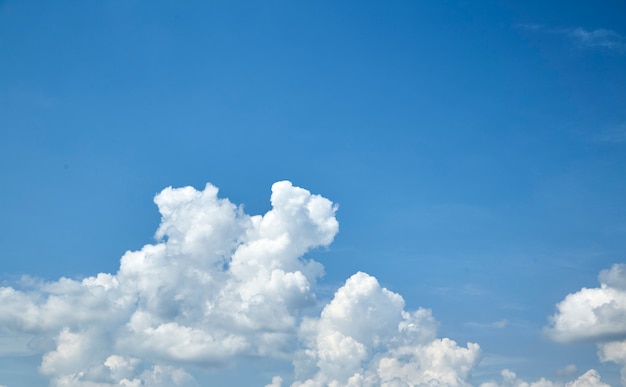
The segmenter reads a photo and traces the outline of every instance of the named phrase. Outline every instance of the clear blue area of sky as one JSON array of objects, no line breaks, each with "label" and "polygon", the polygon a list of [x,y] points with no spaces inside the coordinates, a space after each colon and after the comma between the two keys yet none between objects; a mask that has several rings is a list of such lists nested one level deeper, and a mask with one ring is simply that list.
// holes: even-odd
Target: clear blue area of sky
[{"label": "clear blue area of sky", "polygon": [[[254,2],[66,1],[0,1],[0,278],[9,283],[24,274],[50,279],[116,272],[121,254],[150,242],[160,219],[152,196],[166,186],[215,184],[223,195],[255,215],[269,209],[270,184],[283,178],[339,203],[340,232],[330,249],[310,254],[326,266],[325,284],[332,288],[360,269],[377,277],[383,285],[403,295],[410,308],[429,307],[441,324],[441,335],[463,342],[478,342],[495,364],[478,369],[492,377],[502,368],[512,368],[527,379],[554,376],[554,370],[568,364],[599,369],[608,382],[618,380],[617,366],[599,364],[593,344],[558,345],[541,334],[557,301],[584,286],[597,286],[598,271],[626,258],[626,40],[626,4],[622,1],[258,1]],[[622,36],[613,47],[585,43],[570,33],[578,28],[588,31],[607,29]],[[508,319],[508,326],[496,330],[488,324]]]}]

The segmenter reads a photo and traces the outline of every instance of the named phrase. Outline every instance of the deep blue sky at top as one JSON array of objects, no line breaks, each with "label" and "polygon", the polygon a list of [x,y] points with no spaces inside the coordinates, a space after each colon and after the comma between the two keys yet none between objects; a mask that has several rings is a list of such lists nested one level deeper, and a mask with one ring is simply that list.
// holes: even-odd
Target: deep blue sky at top
[{"label": "deep blue sky at top", "polygon": [[254,214],[269,210],[269,187],[283,178],[339,203],[340,234],[328,252],[312,253],[326,266],[328,282],[338,284],[357,270],[367,271],[404,296],[410,306],[430,306],[449,336],[481,342],[473,331],[463,331],[463,323],[507,319],[530,327],[534,338],[561,297],[584,286],[594,286],[598,271],[626,258],[626,53],[619,49],[584,46],[566,31],[608,29],[626,36],[626,4],[622,1],[507,2],[503,1],[352,1],[190,2],[116,1],[2,1],[0,7],[0,269],[4,281],[25,274],[51,279],[115,272],[122,252],[150,242],[160,219],[151,198],[165,186],[216,184],[224,195]]}]

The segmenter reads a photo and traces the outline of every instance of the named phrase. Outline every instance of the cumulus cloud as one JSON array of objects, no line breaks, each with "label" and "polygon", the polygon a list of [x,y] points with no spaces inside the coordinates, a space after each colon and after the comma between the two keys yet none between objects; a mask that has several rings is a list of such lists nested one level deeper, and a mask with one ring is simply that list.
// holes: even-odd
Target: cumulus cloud
[{"label": "cumulus cloud", "polygon": [[[17,287],[0,287],[0,329],[28,339],[21,341],[42,354],[39,371],[49,377],[51,386],[193,386],[197,384],[183,366],[219,367],[240,357],[266,356],[293,360],[296,373],[295,385],[467,385],[466,380],[479,359],[480,347],[472,342],[463,347],[448,338],[436,338],[437,323],[429,310],[405,311],[403,297],[380,286],[374,277],[359,272],[345,282],[319,316],[312,316],[316,302],[315,283],[323,271],[322,265],[306,257],[308,250],[331,244],[338,231],[337,206],[327,199],[283,181],[272,185],[271,210],[263,215],[249,215],[228,200],[219,198],[217,188],[209,184],[201,191],[190,187],[165,189],[154,198],[162,217],[156,235],[157,241],[136,251],[129,251],[121,258],[118,273],[102,273],[80,280],[64,278],[51,282],[24,279]],[[268,386],[281,386],[284,380],[276,375]]]},{"label": "cumulus cloud", "polygon": [[598,344],[598,354],[601,361],[606,362],[612,362],[616,363],[621,366],[621,381],[622,385],[626,386],[626,340],[622,341],[615,341],[603,343]]},{"label": "cumulus cloud", "polygon": [[562,342],[588,340],[596,342],[598,347],[598,354],[601,361],[606,362],[614,362],[621,366],[622,384],[626,386],[626,264],[614,264],[611,268],[601,271],[598,277],[600,284],[600,288],[583,288],[577,292],[566,296],[564,300],[557,304],[557,311],[551,318],[551,325],[545,330],[554,340]]},{"label": "cumulus cloud", "polygon": [[321,264],[303,257],[309,249],[330,244],[338,231],[335,205],[327,199],[284,181],[273,184],[271,199],[272,209],[264,215],[250,216],[226,199],[219,199],[217,188],[209,184],[201,191],[190,187],[165,189],[154,198],[163,219],[156,233],[157,243],[126,253],[121,259],[119,270],[114,274],[101,273],[80,281],[64,278],[54,282],[30,283],[21,290],[11,287],[0,287],[0,303],[4,310],[0,317],[0,327],[13,333],[48,338],[52,346],[43,356],[40,369],[56,386],[154,385],[194,385],[191,375],[170,364],[218,366],[240,356],[286,356],[294,347],[298,321],[303,310],[315,303],[314,284],[323,271]]},{"label": "cumulus cloud", "polygon": [[546,332],[555,340],[564,342],[582,340],[602,341],[617,338],[626,338],[626,264],[615,264],[610,269],[602,271],[599,276],[600,288],[584,288],[577,292],[566,296],[557,306],[557,311],[551,318],[551,323]]},{"label": "cumulus cloud", "polygon": [[272,378],[272,382],[271,383],[266,385],[265,387],[281,387],[283,380],[280,376],[276,376]]},{"label": "cumulus cloud", "polygon": [[404,301],[401,296],[382,287],[374,277],[360,272],[349,278],[322,312],[319,318],[304,320],[299,334],[305,345],[295,363],[297,381],[294,386],[406,386],[421,385],[464,386],[469,373],[479,360],[480,346],[469,342],[466,347],[459,346],[452,339],[436,339],[437,324],[429,310],[421,309],[411,312],[404,311]]},{"label": "cumulus cloud", "polygon": [[[26,277],[15,286],[0,287],[0,330],[14,347],[1,353],[40,353],[39,371],[49,378],[51,386],[105,387],[110,386],[198,386],[188,367],[221,367],[243,357],[269,357],[292,360],[295,374],[292,386],[468,386],[472,371],[480,360],[481,348],[475,343],[458,344],[450,338],[437,338],[438,325],[429,309],[406,310],[403,297],[381,286],[374,277],[360,271],[349,278],[317,315],[316,282],[323,273],[323,266],[306,256],[311,249],[330,245],[339,230],[332,201],[284,181],[272,185],[271,210],[262,215],[249,215],[227,199],[219,198],[217,188],[209,184],[201,191],[190,187],[164,189],[154,198],[162,217],[153,243],[123,254],[117,273],[102,273],[80,280],[64,278],[49,283]],[[596,337],[623,335],[625,269],[622,264],[600,273],[601,289],[584,289],[561,302],[550,329],[552,336],[566,341],[590,335]],[[613,341],[599,347],[600,360],[626,364],[625,342]],[[604,386],[595,371],[590,370],[567,386]],[[503,385],[555,385],[543,379],[534,384],[524,384],[510,370],[503,373]],[[283,386],[283,377],[275,376],[267,386]],[[493,324],[504,328],[506,319]]]}]

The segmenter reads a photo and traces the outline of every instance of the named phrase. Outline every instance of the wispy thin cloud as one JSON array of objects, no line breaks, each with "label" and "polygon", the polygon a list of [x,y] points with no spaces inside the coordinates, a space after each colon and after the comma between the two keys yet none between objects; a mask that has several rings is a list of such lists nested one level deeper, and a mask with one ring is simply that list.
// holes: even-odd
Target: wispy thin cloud
[{"label": "wispy thin cloud", "polygon": [[492,327],[500,329],[507,327],[509,323],[509,321],[505,319],[497,321],[496,321],[491,324]]},{"label": "wispy thin cloud", "polygon": [[516,27],[522,30],[534,32],[540,32],[561,35],[567,37],[580,47],[588,49],[604,49],[614,51],[621,53],[626,53],[626,37],[613,30],[601,28],[592,30],[588,30],[581,27],[571,28],[553,28],[540,24],[534,24],[517,24]]},{"label": "wispy thin cloud", "polygon": [[606,29],[598,29],[590,31],[579,27],[580,28],[568,29],[563,30],[560,32],[570,37],[580,44],[581,46],[591,48],[603,48],[618,51],[622,53],[626,52],[626,37],[623,36],[614,31]]},{"label": "wispy thin cloud", "polygon": [[518,28],[518,29],[532,31],[539,31],[547,29],[544,25],[540,24],[527,24],[521,23],[514,26]]},{"label": "wispy thin cloud", "polygon": [[562,368],[560,368],[556,370],[556,374],[559,376],[566,377],[571,377],[579,373],[579,371],[575,364],[570,364]]},{"label": "wispy thin cloud", "polygon": [[509,325],[509,321],[507,319],[504,319],[500,320],[487,323],[482,322],[469,322],[464,325],[466,325],[471,327],[480,328],[490,329],[492,328],[501,329],[506,327]]}]

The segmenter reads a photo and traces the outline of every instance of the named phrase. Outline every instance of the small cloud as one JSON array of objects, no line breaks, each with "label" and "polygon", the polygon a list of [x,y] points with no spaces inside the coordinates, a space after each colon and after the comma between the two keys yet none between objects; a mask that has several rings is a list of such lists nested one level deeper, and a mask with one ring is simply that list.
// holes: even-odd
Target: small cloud
[{"label": "small cloud", "polygon": [[574,364],[570,364],[562,368],[558,369],[557,368],[556,374],[559,376],[566,377],[570,377],[575,375],[578,374],[578,369]]},{"label": "small cloud", "polygon": [[612,362],[618,364],[621,368],[621,382],[623,386],[626,386],[626,340],[622,341],[616,341],[598,344],[598,353],[599,359],[603,362]]},{"label": "small cloud", "polygon": [[539,32],[562,35],[567,37],[574,41],[579,46],[583,48],[598,48],[625,53],[626,51],[626,37],[612,30],[600,28],[592,30],[588,30],[581,27],[571,28],[550,28],[540,24],[516,24],[517,29],[533,32]]},{"label": "small cloud", "polygon": [[509,325],[509,321],[505,319],[497,321],[496,321],[491,324],[492,327],[500,329],[504,328]]},{"label": "small cloud", "polygon": [[265,387],[281,387],[282,385],[283,379],[279,376],[274,376],[272,379],[272,380],[271,384],[266,385]]},{"label": "small cloud", "polygon": [[494,329],[492,328],[500,329],[504,328],[509,325],[509,321],[507,319],[503,319],[501,320],[490,322],[468,322],[464,324],[464,325],[475,328],[482,329]]},{"label": "small cloud", "polygon": [[494,328],[501,329],[509,325],[509,320],[505,319],[501,319],[503,320],[494,321],[489,323],[479,322],[471,322],[465,323],[465,325],[476,328],[487,329]]},{"label": "small cloud", "polygon": [[536,31],[544,30],[545,28],[545,26],[540,24],[516,24],[515,27],[516,27],[523,30]]},{"label": "small cloud", "polygon": [[562,30],[562,33],[576,40],[581,45],[584,47],[593,48],[602,48],[624,52],[626,51],[626,37],[623,36],[614,31],[606,29],[598,29],[590,31],[579,27],[580,28],[568,29]]}]

